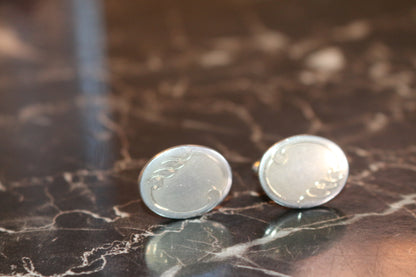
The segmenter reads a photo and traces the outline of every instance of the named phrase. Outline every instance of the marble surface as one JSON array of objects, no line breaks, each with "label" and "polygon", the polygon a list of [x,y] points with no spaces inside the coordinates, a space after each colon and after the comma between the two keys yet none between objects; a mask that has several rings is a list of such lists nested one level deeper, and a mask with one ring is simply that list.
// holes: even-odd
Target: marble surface
[{"label": "marble surface", "polygon": [[[413,0],[359,1],[269,1],[263,0],[227,1],[141,1],[55,0],[33,1],[0,1],[0,276],[416,276],[416,4]],[[169,220],[152,213],[141,201],[137,181],[139,171],[148,159],[165,148],[188,143],[205,145],[220,151],[230,161],[234,179],[230,194],[217,208],[201,217],[188,220]],[[350,162],[350,176],[343,192],[323,207],[302,211],[283,208],[266,197],[250,167],[270,145],[283,138],[301,133],[319,135],[333,140],[343,148]]]}]

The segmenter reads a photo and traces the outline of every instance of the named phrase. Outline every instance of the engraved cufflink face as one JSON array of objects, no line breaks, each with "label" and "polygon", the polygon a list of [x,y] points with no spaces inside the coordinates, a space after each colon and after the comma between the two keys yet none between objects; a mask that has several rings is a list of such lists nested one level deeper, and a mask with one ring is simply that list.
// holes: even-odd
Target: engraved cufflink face
[{"label": "engraved cufflink face", "polygon": [[298,135],[283,140],[270,147],[265,153],[258,164],[257,170],[260,182],[267,195],[278,204],[292,208],[308,208],[321,205],[333,199],[343,188],[347,180],[349,169],[348,161],[344,153],[338,145],[331,141],[322,137],[307,135]]},{"label": "engraved cufflink face", "polygon": [[149,161],[142,170],[139,179],[139,187],[142,198],[145,204],[154,212],[164,217],[178,219],[185,218],[189,218],[201,215],[211,210],[221,202],[226,196],[231,188],[232,178],[231,168],[226,160],[221,154],[214,150],[206,147],[194,145],[182,145],[167,149],[158,154]]}]

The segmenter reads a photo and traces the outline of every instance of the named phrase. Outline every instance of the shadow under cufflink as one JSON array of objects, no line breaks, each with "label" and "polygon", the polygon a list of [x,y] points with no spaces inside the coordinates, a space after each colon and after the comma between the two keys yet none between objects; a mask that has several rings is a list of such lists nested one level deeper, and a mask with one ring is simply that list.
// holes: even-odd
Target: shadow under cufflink
[{"label": "shadow under cufflink", "polygon": [[331,244],[343,235],[345,228],[343,222],[345,218],[341,212],[335,209],[323,207],[304,210],[292,210],[287,212],[275,222],[269,225],[264,234],[265,243],[260,246],[260,250],[270,259],[289,262],[296,261],[315,255],[330,247]]},{"label": "shadow under cufflink", "polygon": [[232,266],[218,262],[212,262],[213,253],[216,253],[232,244],[232,236],[226,227],[219,223],[214,221],[194,219],[177,221],[157,229],[147,243],[145,250],[145,261],[148,268],[151,272],[157,276],[167,273],[175,273],[175,276],[213,276],[226,276]]}]

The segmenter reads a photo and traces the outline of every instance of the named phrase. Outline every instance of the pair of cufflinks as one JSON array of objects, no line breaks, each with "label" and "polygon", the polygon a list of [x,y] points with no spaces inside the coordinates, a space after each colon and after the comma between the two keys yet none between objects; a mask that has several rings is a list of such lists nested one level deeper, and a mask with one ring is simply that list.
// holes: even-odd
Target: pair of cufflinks
[{"label": "pair of cufflinks", "polygon": [[[230,190],[232,182],[232,173],[230,165],[222,155],[211,148],[195,145],[181,145],[164,150],[152,158],[144,167],[139,176],[139,187],[142,199],[149,209],[161,216],[176,219],[181,219],[199,216],[212,210],[226,197]],[[254,163],[253,168],[257,174],[261,185],[266,194],[274,201],[283,206],[291,208],[309,208],[321,205],[333,199],[344,187],[348,176],[349,167],[347,157],[339,146],[327,139],[321,137],[309,135],[297,135],[278,142],[269,148],[263,155],[260,161]]]}]

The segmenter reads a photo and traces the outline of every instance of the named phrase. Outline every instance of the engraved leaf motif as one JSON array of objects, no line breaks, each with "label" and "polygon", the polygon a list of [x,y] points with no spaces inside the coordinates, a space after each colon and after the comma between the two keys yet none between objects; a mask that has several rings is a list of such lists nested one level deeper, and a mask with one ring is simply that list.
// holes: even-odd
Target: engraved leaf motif
[{"label": "engraved leaf motif", "polygon": [[323,189],[332,189],[337,187],[338,186],[338,182],[331,182],[320,180],[322,181],[316,183],[319,183],[315,186],[318,188]]},{"label": "engraved leaf motif", "polygon": [[155,204],[160,206],[159,208],[163,209],[163,206],[158,203],[157,199],[154,194],[154,192],[159,190],[165,185],[164,180],[174,177],[177,172],[184,166],[186,162],[190,160],[192,156],[192,151],[185,151],[184,155],[178,156],[174,156],[167,160],[161,162],[162,167],[153,171],[152,175],[148,180],[149,184],[151,187],[151,196]]},{"label": "engraved leaf motif", "polygon": [[163,188],[163,180],[160,178],[156,176],[156,177],[153,178],[153,177],[148,180],[148,183],[152,190],[159,190],[162,186]]},{"label": "engraved leaf motif", "polygon": [[169,161],[165,161],[161,164],[166,168],[174,171],[179,169],[183,167],[184,165],[184,163],[180,160],[167,160]]},{"label": "engraved leaf motif", "polygon": [[332,169],[328,170],[327,179],[328,181],[333,182],[337,182],[343,178],[343,176],[342,172],[338,169],[330,168]]},{"label": "engraved leaf motif", "polygon": [[312,187],[308,189],[307,190],[306,192],[309,197],[314,197],[312,198],[319,197],[325,197],[329,195],[330,193],[330,191],[328,190],[320,189],[316,187]]},{"label": "engraved leaf motif", "polygon": [[207,197],[209,201],[208,202],[210,203],[215,202],[220,198],[220,194],[219,190],[214,187],[210,189],[207,193]]},{"label": "engraved leaf motif", "polygon": [[276,151],[272,157],[272,159],[276,164],[283,165],[288,161],[288,156],[285,148],[281,148]]},{"label": "engraved leaf motif", "polygon": [[341,171],[337,169],[333,168],[332,168],[327,171],[327,175],[323,178],[315,182],[313,187],[312,187],[306,191],[307,195],[314,198],[319,197],[325,197],[329,195],[331,193],[330,190],[335,188],[338,186],[338,182],[343,178],[343,175]]},{"label": "engraved leaf motif", "polygon": [[184,155],[178,156],[174,156],[169,159],[162,162],[161,164],[166,168],[171,168],[176,170],[182,168],[187,161],[190,160],[191,156],[192,156],[191,153],[185,153]]},{"label": "engraved leaf motif", "polygon": [[175,170],[172,168],[164,168],[153,171],[153,175],[152,178],[157,177],[165,178],[169,178],[173,176],[175,174]]}]

